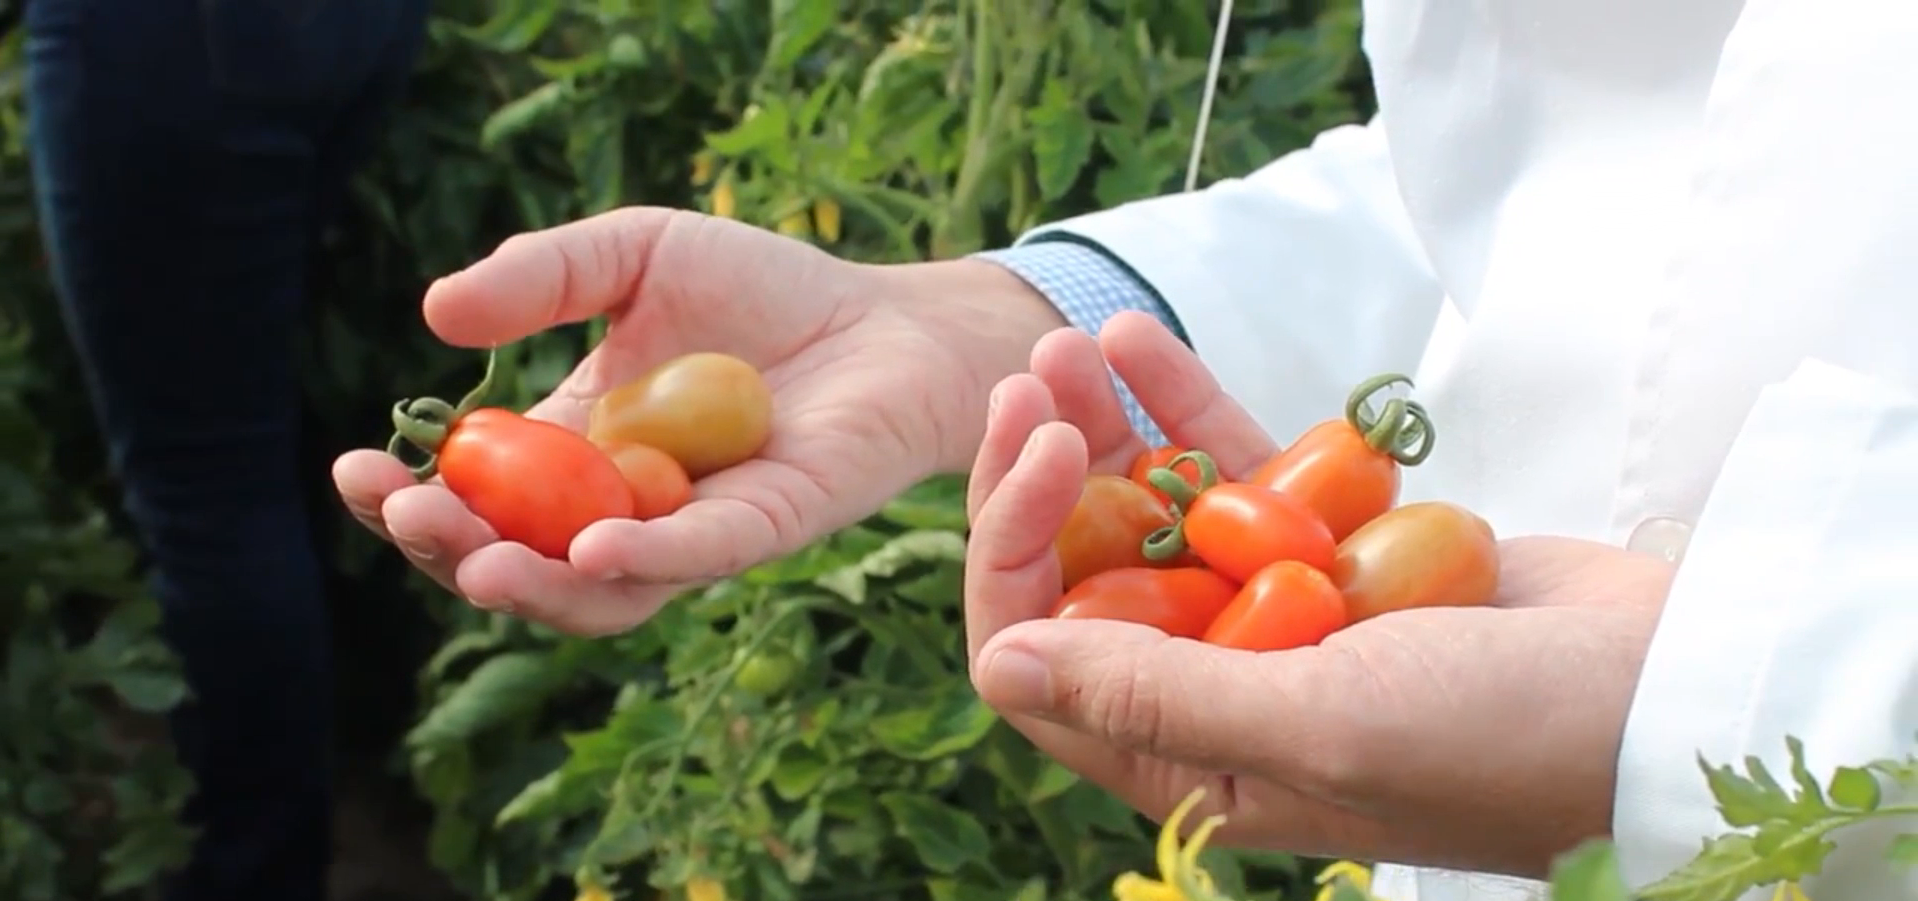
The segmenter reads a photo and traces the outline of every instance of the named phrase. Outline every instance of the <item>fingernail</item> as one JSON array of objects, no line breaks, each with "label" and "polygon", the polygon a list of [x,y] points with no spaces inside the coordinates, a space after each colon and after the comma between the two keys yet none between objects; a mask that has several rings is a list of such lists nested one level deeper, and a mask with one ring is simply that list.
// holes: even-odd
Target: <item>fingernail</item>
[{"label": "fingernail", "polygon": [[989,686],[998,706],[1021,712],[1037,713],[1050,710],[1055,702],[1050,668],[1039,658],[1023,649],[1009,648],[995,652],[986,663],[984,680]]},{"label": "fingernail", "polygon": [[470,597],[466,599],[469,604],[477,609],[491,613],[507,615],[513,615],[518,607],[510,598],[504,598],[489,602],[483,602]]},{"label": "fingernail", "polygon": [[439,549],[435,543],[422,539],[404,539],[395,537],[397,541],[405,552],[421,561],[429,561],[438,557]]},{"label": "fingernail", "polygon": [[1003,391],[1002,386],[995,386],[989,394],[987,411],[989,419],[995,415],[1000,405]]}]

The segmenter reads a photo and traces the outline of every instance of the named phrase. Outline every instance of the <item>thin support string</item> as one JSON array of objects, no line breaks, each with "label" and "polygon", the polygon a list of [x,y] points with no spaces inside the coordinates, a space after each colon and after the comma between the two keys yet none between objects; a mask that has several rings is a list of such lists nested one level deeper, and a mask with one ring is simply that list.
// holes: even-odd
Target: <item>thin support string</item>
[{"label": "thin support string", "polygon": [[1206,75],[1201,102],[1186,175],[1184,188],[1187,193],[1196,189],[1208,126],[1222,70],[1222,62],[1234,6],[1234,0],[1222,0]]}]

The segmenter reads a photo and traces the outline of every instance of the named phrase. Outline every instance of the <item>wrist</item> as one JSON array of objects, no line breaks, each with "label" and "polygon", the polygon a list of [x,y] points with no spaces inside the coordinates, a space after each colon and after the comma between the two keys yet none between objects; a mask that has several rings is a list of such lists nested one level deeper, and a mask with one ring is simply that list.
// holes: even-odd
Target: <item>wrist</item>
[{"label": "wrist", "polygon": [[889,288],[879,295],[898,302],[896,309],[909,317],[949,352],[951,382],[932,407],[938,437],[937,472],[962,473],[970,470],[984,432],[989,394],[1001,379],[1028,369],[1031,350],[1042,335],[1071,324],[1044,295],[1007,268],[986,260],[960,259],[947,261],[874,266],[875,273]]}]

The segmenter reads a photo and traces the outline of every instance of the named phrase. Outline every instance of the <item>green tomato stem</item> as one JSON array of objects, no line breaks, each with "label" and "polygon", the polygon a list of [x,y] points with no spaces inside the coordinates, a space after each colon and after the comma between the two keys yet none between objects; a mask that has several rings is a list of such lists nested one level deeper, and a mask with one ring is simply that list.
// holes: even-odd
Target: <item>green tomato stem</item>
[{"label": "green tomato stem", "polygon": [[[1164,466],[1150,470],[1147,474],[1147,482],[1170,499],[1174,524],[1155,531],[1144,540],[1141,553],[1149,561],[1162,562],[1175,558],[1188,549],[1183,529],[1183,517],[1199,496],[1219,483],[1221,475],[1215,461],[1205,451],[1191,450],[1177,455]],[[1190,482],[1176,470],[1180,464],[1191,462],[1198,471],[1197,483]]]},{"label": "green tomato stem", "polygon": [[409,444],[428,455],[426,461],[411,468],[413,475],[422,480],[433,477],[437,471],[437,454],[457,421],[480,407],[496,385],[498,352],[496,347],[489,349],[485,371],[480,382],[454,406],[436,397],[399,400],[389,414],[395,432],[387,444],[387,453],[399,458],[404,447]]},{"label": "green tomato stem", "polygon": [[1414,383],[1409,377],[1395,373],[1386,373],[1364,381],[1349,395],[1344,413],[1346,421],[1363,436],[1367,444],[1375,451],[1389,456],[1402,466],[1417,466],[1431,454],[1436,430],[1429,414],[1417,401],[1395,398],[1387,401],[1382,411],[1375,413],[1371,401],[1374,396],[1392,386],[1402,384],[1410,388]]}]

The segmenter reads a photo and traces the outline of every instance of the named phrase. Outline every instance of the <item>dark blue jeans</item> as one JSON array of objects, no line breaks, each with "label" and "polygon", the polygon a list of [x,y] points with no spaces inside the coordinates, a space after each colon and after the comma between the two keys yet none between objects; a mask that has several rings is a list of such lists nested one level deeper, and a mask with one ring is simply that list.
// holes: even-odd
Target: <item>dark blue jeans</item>
[{"label": "dark blue jeans", "polygon": [[65,314],[132,518],[149,550],[167,638],[182,657],[194,698],[174,719],[176,741],[199,786],[188,815],[204,832],[192,862],[167,893],[179,901],[323,899],[331,846],[332,680],[327,611],[298,468],[300,393],[293,352],[318,232],[410,70],[424,32],[425,0],[32,0],[27,9],[31,142],[44,234]]}]

